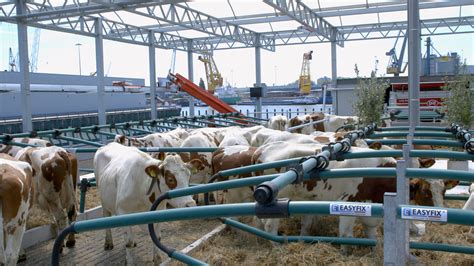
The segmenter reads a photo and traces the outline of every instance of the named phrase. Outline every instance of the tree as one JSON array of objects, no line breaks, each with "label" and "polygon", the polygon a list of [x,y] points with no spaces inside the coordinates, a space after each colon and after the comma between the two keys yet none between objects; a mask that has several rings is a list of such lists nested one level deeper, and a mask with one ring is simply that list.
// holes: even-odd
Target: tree
[{"label": "tree", "polygon": [[453,82],[446,82],[446,85],[442,88],[449,91],[449,97],[444,100],[446,111],[446,118],[449,123],[455,123],[468,128],[474,124],[474,93],[470,87],[474,81],[472,77],[464,71],[466,69],[465,66],[461,66],[462,71],[455,78]]},{"label": "tree", "polygon": [[206,88],[204,80],[201,78],[200,77],[199,86],[200,87],[203,89],[206,90]]},{"label": "tree", "polygon": [[356,63],[355,67],[355,71],[357,76],[358,82],[356,89],[357,100],[354,104],[353,108],[354,107],[356,115],[359,116],[359,123],[363,125],[367,125],[373,123],[379,123],[381,119],[383,111],[384,99],[386,89],[389,85],[389,83],[381,78],[376,78],[376,70],[371,72],[371,78],[361,78],[359,75],[359,71]]}]

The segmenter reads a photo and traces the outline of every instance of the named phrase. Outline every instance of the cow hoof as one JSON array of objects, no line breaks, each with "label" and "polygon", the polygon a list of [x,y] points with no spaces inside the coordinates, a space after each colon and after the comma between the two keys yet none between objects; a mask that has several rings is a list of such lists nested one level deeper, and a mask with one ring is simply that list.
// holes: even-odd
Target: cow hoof
[{"label": "cow hoof", "polygon": [[18,258],[17,264],[18,263],[26,261],[27,257],[26,254],[20,254]]},{"label": "cow hoof", "polygon": [[76,242],[75,240],[67,240],[66,243],[66,247],[71,248],[75,246]]},{"label": "cow hoof", "polygon": [[137,243],[135,242],[129,242],[127,243],[126,244],[126,248],[132,248],[137,246]]},{"label": "cow hoof", "polygon": [[104,246],[104,250],[108,251],[106,250],[112,250],[114,247],[112,243],[105,243]]}]

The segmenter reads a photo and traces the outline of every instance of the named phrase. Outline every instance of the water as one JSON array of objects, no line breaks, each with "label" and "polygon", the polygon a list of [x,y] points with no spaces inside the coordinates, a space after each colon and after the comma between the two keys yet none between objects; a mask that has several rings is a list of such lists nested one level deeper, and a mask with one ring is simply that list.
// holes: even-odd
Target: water
[{"label": "water", "polygon": [[[299,115],[310,113],[314,112],[323,111],[323,104],[315,104],[313,105],[263,105],[262,108],[263,113],[261,118],[267,118],[271,117],[275,115],[284,115],[288,117],[293,117]],[[255,105],[230,105],[234,108],[240,112],[245,115],[251,116],[255,116]],[[210,115],[218,112],[207,106],[205,107],[197,106],[195,108],[195,115]],[[189,116],[189,107],[182,107],[181,112],[181,116]],[[325,109],[325,113],[331,113],[332,105],[327,104]]]}]

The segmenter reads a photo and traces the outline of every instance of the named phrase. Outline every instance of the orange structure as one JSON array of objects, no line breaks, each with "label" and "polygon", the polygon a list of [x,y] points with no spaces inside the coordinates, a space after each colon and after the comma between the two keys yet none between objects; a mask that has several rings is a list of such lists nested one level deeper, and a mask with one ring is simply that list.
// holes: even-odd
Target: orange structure
[{"label": "orange structure", "polygon": [[201,88],[186,78],[178,74],[172,75],[174,74],[169,74],[170,81],[177,85],[180,89],[186,92],[190,95],[202,101],[215,110],[220,113],[229,113],[233,112],[234,113],[238,111],[212,94],[209,92]]}]

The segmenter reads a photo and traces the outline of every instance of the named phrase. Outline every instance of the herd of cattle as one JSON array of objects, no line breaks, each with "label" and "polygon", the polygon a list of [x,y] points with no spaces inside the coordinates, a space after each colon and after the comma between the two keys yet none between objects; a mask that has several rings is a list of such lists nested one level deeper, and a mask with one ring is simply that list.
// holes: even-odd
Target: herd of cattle
[{"label": "herd of cattle", "polygon": [[[327,144],[342,139],[345,133],[335,131],[347,125],[357,123],[357,117],[344,117],[316,113],[309,115],[299,116],[290,120],[282,116],[271,117],[266,126],[186,129],[179,128],[165,133],[154,133],[138,139],[118,134],[113,142],[100,148],[94,155],[94,171],[105,217],[149,210],[158,195],[170,190],[188,187],[190,183],[200,184],[207,183],[210,177],[220,171],[239,167],[316,154]],[[13,140],[37,146],[24,148],[0,145],[0,210],[3,227],[0,238],[0,264],[14,265],[18,258],[29,209],[34,204],[51,215],[55,232],[64,228],[77,219],[75,191],[78,180],[78,164],[75,155],[44,140],[23,138]],[[312,180],[288,186],[279,193],[280,197],[301,200],[367,202],[383,203],[384,192],[394,192],[396,188],[395,179],[358,177],[347,179]],[[414,179],[410,180],[410,199],[420,205],[443,206],[443,197],[445,190],[457,185],[458,181]],[[379,158],[355,159],[341,161],[331,161],[327,169],[375,167],[396,167],[396,158]],[[243,187],[214,194],[214,199],[217,204],[253,201],[253,187]],[[215,152],[147,153],[141,151],[135,147],[201,147],[218,148]],[[203,203],[202,194],[194,198],[190,196],[173,199],[161,203],[158,209],[164,209],[168,204],[176,208],[196,206],[196,201]],[[355,217],[340,216],[339,236],[352,237]],[[133,263],[136,244],[132,228],[125,231],[127,262]],[[362,152],[374,149],[394,149],[379,143],[369,145],[363,140],[357,140],[351,148],[351,152]],[[278,219],[257,220],[260,227],[277,235],[279,223]],[[285,172],[287,168],[283,167],[229,177],[225,179],[245,178],[250,176]],[[374,219],[362,219],[368,237],[375,238],[378,221]],[[434,159],[413,159],[413,167],[427,168],[436,163]],[[314,217],[303,217],[301,235],[308,235]],[[286,128],[320,120],[324,122],[299,128],[296,133],[286,132]],[[110,228],[106,233],[104,249],[108,250],[114,248]],[[75,237],[71,234],[64,245],[72,248],[75,244]],[[154,262],[160,261],[160,254],[154,251]],[[472,199],[465,205],[471,210],[474,206]],[[430,147],[416,147],[421,149]]]}]

